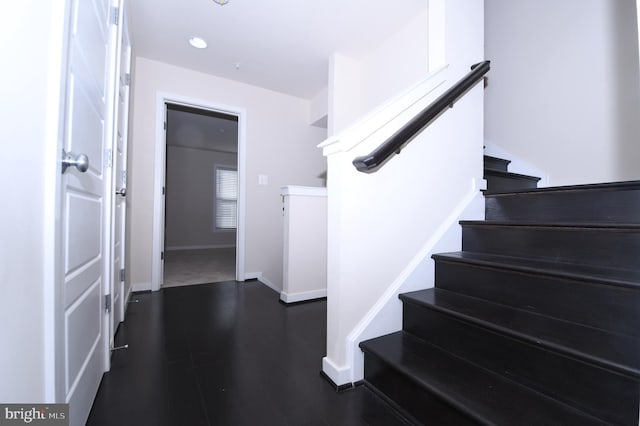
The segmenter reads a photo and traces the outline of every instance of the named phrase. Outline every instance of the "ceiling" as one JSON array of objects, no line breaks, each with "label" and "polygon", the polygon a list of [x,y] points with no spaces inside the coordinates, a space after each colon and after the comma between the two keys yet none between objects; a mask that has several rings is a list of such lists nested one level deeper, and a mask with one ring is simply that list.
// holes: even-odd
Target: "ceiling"
[{"label": "ceiling", "polygon": [[[211,0],[129,0],[129,22],[135,55],[239,81],[299,97],[310,99],[327,85],[329,57],[334,52],[357,55],[370,49],[381,42],[385,36],[427,7],[427,0],[326,0],[322,1],[302,0],[231,0],[222,7]],[[208,48],[201,50],[190,47],[188,38],[198,36],[208,41]]]}]

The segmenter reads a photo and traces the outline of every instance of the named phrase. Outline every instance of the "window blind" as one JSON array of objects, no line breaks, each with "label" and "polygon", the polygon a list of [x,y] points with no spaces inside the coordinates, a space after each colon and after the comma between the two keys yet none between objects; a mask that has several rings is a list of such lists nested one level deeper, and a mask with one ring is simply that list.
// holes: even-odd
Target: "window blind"
[{"label": "window blind", "polygon": [[237,225],[237,204],[238,182],[237,170],[228,168],[216,167],[215,177],[216,181],[215,189],[216,191],[215,198],[216,202],[215,209],[215,227],[218,229],[236,229]]}]

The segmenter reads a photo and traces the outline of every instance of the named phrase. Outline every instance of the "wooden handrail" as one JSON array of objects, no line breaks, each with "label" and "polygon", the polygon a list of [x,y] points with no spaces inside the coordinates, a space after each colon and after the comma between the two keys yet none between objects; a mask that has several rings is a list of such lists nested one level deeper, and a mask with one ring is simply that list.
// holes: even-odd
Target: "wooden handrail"
[{"label": "wooden handrail", "polygon": [[353,164],[357,170],[366,173],[373,173],[383,166],[394,154],[399,154],[402,149],[420,132],[429,125],[448,108],[452,108],[455,102],[460,98],[479,81],[483,78],[486,73],[490,70],[490,61],[487,60],[471,66],[471,71],[465,76],[412,119],[377,148],[367,155],[358,157],[353,160]]}]

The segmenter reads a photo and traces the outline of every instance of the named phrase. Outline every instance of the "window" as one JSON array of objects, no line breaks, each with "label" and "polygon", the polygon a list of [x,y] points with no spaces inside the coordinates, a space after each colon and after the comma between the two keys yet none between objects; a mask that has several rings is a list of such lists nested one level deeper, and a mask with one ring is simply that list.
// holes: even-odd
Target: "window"
[{"label": "window", "polygon": [[237,204],[238,182],[237,170],[230,167],[226,167],[216,166],[215,171],[215,228],[232,230],[237,228]]}]

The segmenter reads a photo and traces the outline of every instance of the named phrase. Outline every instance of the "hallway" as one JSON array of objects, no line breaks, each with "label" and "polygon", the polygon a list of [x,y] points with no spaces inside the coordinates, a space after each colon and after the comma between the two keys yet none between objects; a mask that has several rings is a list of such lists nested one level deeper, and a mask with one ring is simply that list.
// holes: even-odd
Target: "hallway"
[{"label": "hallway", "polygon": [[88,421],[88,425],[325,425],[397,425],[404,424],[394,416],[388,406],[362,386],[338,394],[320,375],[321,360],[325,352],[326,328],[326,300],[289,306],[278,303],[278,294],[255,280],[242,283],[229,282],[170,288],[153,293],[135,293],[129,306],[126,321],[122,323],[116,337],[116,346],[128,344],[129,348],[113,352],[111,372],[105,373]]}]

